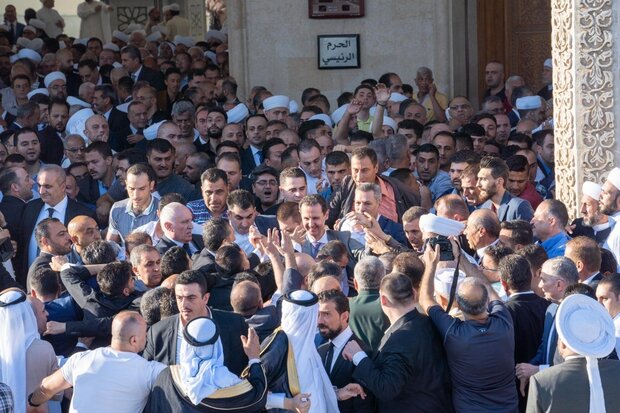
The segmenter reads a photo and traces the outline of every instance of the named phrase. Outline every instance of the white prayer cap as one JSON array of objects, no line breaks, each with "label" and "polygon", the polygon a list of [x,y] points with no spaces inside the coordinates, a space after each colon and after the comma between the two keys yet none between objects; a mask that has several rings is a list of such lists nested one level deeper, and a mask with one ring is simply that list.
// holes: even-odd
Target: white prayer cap
[{"label": "white prayer cap", "polygon": [[425,214],[420,217],[419,224],[421,232],[433,233],[447,237],[460,235],[465,228],[465,224],[458,221],[447,218],[437,216],[434,214]]},{"label": "white prayer cap", "polygon": [[214,52],[210,51],[206,51],[204,54],[205,58],[208,58],[213,64],[217,64],[217,60],[216,55]]},{"label": "white prayer cap", "polygon": [[163,7],[163,12],[172,11],[178,12],[180,11],[180,7],[177,3],[173,3],[169,5]]},{"label": "white prayer cap", "polygon": [[398,126],[396,121],[393,119],[387,116],[384,116],[383,119],[383,125],[388,126],[390,126],[393,130],[395,134],[398,129]]},{"label": "white prayer cap", "polygon": [[110,50],[114,52],[120,52],[120,49],[116,44],[112,43],[107,43],[103,45],[102,49],[105,50]]},{"label": "white prayer cap", "polygon": [[23,32],[29,31],[30,32],[35,34],[37,33],[37,29],[31,25],[28,25],[24,27]]},{"label": "white prayer cap", "polygon": [[118,30],[114,30],[112,34],[112,38],[115,38],[124,42],[127,43],[129,39],[128,35]]},{"label": "white prayer cap", "polygon": [[177,45],[181,44],[189,48],[194,46],[194,41],[192,37],[186,36],[176,35],[174,39],[174,43]]},{"label": "white prayer cap", "polygon": [[41,20],[34,18],[33,18],[29,20],[29,25],[41,30],[45,30],[46,26],[46,24]]},{"label": "white prayer cap", "polygon": [[186,342],[191,345],[196,347],[200,347],[213,344],[219,337],[217,326],[209,317],[199,317],[189,321],[183,331],[183,336]]},{"label": "white prayer cap", "polygon": [[70,106],[80,106],[84,108],[90,108],[91,106],[92,105],[78,98],[73,96],[68,96],[70,97],[67,97],[66,101],[69,105]]},{"label": "white prayer cap", "polygon": [[128,113],[128,107],[131,102],[127,102],[117,105],[116,108],[120,111],[126,113]]},{"label": "white prayer cap", "polygon": [[20,37],[15,41],[16,46],[18,46],[22,48],[30,48],[30,39],[24,37]]},{"label": "white prayer cap", "polygon": [[146,35],[146,40],[150,42],[155,42],[163,38],[162,34],[158,31],[155,31],[153,32],[147,36]]},{"label": "white prayer cap", "polygon": [[130,23],[125,30],[126,33],[130,33],[144,29],[144,27],[142,24],[136,23]]},{"label": "white prayer cap", "polygon": [[542,100],[540,96],[527,96],[516,99],[516,106],[517,110],[526,110],[537,109],[542,106]]},{"label": "white prayer cap", "polygon": [[40,52],[44,44],[42,39],[40,38],[37,38],[30,40],[30,47],[28,48],[35,50],[36,52]]},{"label": "white prayer cap", "polygon": [[119,68],[123,67],[121,63],[116,61],[115,60],[112,64],[113,67],[115,68]]},{"label": "white prayer cap", "polygon": [[299,107],[298,103],[294,100],[290,100],[289,105],[289,113],[298,113],[299,109]]},{"label": "white prayer cap", "polygon": [[166,121],[164,120],[157,123],[151,125],[143,130],[143,136],[144,136],[146,140],[152,140],[156,138],[159,127]]},{"label": "white prayer cap", "polygon": [[[454,268],[444,268],[436,270],[434,278],[434,288],[436,292],[444,298],[449,299],[455,270]],[[457,290],[462,281],[466,279],[466,274],[459,269],[458,275],[457,286]]]},{"label": "white prayer cap", "polygon": [[38,89],[31,90],[27,95],[28,99],[30,99],[34,96],[38,94],[43,94],[47,96],[49,96],[49,92],[47,88],[36,88]]},{"label": "white prayer cap", "polygon": [[218,40],[221,42],[225,42],[226,40],[226,35],[220,31],[218,30],[210,30],[205,33],[204,38],[207,42],[209,39],[213,39]]},{"label": "white prayer cap", "polygon": [[263,102],[263,106],[264,110],[271,110],[277,108],[289,108],[289,101],[290,101],[288,97],[283,95],[276,95],[265,99]]},{"label": "white prayer cap", "polygon": [[347,109],[349,105],[350,104],[345,104],[336,109],[332,114],[331,117],[335,125],[339,123]]},{"label": "white prayer cap", "polygon": [[406,96],[396,92],[392,92],[390,96],[389,101],[394,102],[401,102],[408,99]]},{"label": "white prayer cap", "polygon": [[44,84],[47,89],[48,89],[52,82],[59,80],[64,80],[66,83],[66,77],[63,72],[58,71],[54,71],[45,76],[44,80]]},{"label": "white prayer cap", "polygon": [[605,403],[598,363],[598,358],[606,357],[614,350],[616,343],[614,324],[612,318],[604,307],[595,300],[582,294],[574,294],[565,298],[558,308],[555,319],[555,324],[559,338],[570,350],[586,357],[586,369],[590,387],[590,395],[589,412],[605,412]]},{"label": "white prayer cap", "polygon": [[246,105],[241,102],[234,107],[226,112],[227,114],[228,123],[240,123],[249,115],[249,111]]},{"label": "white prayer cap", "polygon": [[287,302],[298,305],[306,307],[312,306],[318,302],[318,298],[316,294],[306,290],[295,290],[284,296],[284,300]]},{"label": "white prayer cap", "polygon": [[608,180],[616,189],[620,190],[620,168],[616,167],[615,166],[610,172],[607,178],[607,182]]},{"label": "white prayer cap", "polygon": [[325,124],[325,125],[332,129],[332,120],[330,116],[326,114],[320,113],[322,114],[316,114],[309,118],[309,120],[317,120],[315,119],[322,120]]},{"label": "white prayer cap", "polygon": [[543,66],[548,68],[552,68],[553,67],[552,60],[551,58],[547,58],[544,62]]},{"label": "white prayer cap", "polygon": [[92,109],[88,108],[84,108],[74,113],[69,119],[66,126],[66,130],[68,134],[77,134],[81,136],[86,142],[88,138],[84,133],[85,124],[88,119],[95,114]]},{"label": "white prayer cap", "polygon": [[41,55],[35,51],[31,49],[25,48],[27,49],[22,49],[15,55],[13,55],[18,57],[15,60],[23,58],[29,59],[30,60],[37,64],[41,63]]},{"label": "white prayer cap", "polygon": [[601,192],[602,192],[602,186],[594,182],[589,181],[585,181],[583,184],[582,189],[582,193],[597,201],[599,200]]}]

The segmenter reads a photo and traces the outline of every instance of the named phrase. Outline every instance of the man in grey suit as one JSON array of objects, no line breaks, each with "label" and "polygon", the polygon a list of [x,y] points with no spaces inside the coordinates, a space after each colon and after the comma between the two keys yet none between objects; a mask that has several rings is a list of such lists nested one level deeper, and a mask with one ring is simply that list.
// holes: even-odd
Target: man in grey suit
[{"label": "man in grey suit", "polygon": [[[336,231],[328,229],[326,222],[329,216],[329,213],[326,201],[322,196],[316,194],[314,195],[308,195],[301,199],[299,205],[301,216],[303,226],[306,232],[305,241],[301,246],[302,252],[316,258],[322,247],[330,241],[336,240],[340,241],[346,246],[348,253],[348,257],[347,274],[350,280],[353,278],[354,271],[353,270],[358,260],[365,256],[364,246],[357,241],[351,238],[351,233],[348,231]],[[343,291],[346,295],[349,291]]]},{"label": "man in grey suit", "polygon": [[620,362],[616,360],[598,359],[606,356],[613,351],[616,342],[613,321],[603,306],[591,298],[581,294],[575,294],[566,298],[558,308],[555,324],[558,335],[558,350],[566,361],[536,374],[531,378],[527,408],[527,413],[552,412],[581,412],[600,413],[617,411],[620,404],[620,394],[615,390],[620,379]]},{"label": "man in grey suit", "polygon": [[497,214],[500,221],[524,220],[528,222],[532,219],[534,212],[529,202],[525,200],[511,195],[505,188],[508,178],[509,171],[507,165],[504,160],[494,157],[485,157],[481,160],[477,186],[480,191],[480,200],[484,202],[478,207],[492,210]]}]

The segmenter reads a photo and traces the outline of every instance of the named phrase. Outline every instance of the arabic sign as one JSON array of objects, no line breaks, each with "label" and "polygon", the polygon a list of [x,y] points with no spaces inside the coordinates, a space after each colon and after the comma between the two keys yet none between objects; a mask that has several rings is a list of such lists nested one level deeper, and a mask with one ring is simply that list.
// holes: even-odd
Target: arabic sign
[{"label": "arabic sign", "polygon": [[360,36],[357,34],[352,35],[324,35],[318,36],[318,69],[325,69],[360,68],[360,47],[359,40]]}]

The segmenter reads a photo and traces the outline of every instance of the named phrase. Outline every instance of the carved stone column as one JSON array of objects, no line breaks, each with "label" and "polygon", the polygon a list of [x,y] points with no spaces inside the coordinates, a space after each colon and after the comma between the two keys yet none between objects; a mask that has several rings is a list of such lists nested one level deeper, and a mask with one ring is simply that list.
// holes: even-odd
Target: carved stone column
[{"label": "carved stone column", "polygon": [[602,183],[608,171],[613,168],[616,149],[615,95],[614,82],[618,70],[613,58],[614,46],[614,34],[620,33],[620,26],[612,11],[613,0],[552,0],[552,44],[554,93],[556,197],[565,203],[572,219],[578,214],[582,183],[586,180]]}]

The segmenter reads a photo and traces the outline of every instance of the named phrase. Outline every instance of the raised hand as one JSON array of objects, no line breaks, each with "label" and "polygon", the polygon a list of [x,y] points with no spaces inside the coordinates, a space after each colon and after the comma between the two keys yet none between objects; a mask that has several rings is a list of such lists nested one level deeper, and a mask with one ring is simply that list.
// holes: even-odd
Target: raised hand
[{"label": "raised hand", "polygon": [[384,105],[388,102],[391,95],[391,93],[389,89],[384,84],[380,83],[378,83],[375,87],[375,93],[377,104],[380,104]]}]

